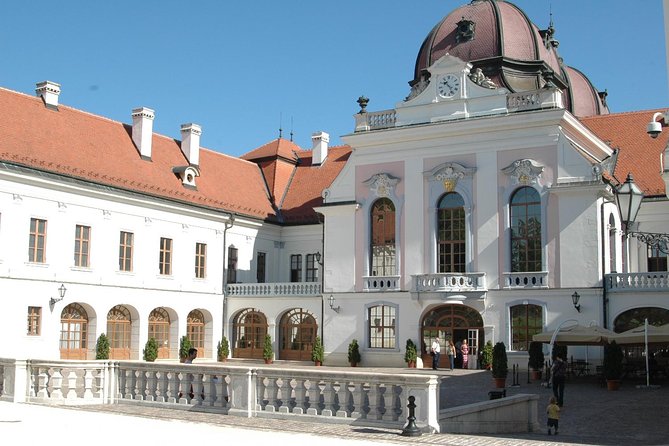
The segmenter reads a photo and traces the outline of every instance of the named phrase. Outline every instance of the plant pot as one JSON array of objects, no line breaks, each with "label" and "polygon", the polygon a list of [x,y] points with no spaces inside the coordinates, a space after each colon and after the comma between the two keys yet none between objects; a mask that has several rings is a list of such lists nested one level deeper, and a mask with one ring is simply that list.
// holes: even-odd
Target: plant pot
[{"label": "plant pot", "polygon": [[408,364],[408,368],[416,368],[416,362],[414,361],[409,361]]},{"label": "plant pot", "polygon": [[537,381],[537,380],[541,380],[542,375],[542,371],[540,370],[531,370],[530,375],[532,380]]},{"label": "plant pot", "polygon": [[270,359],[264,359],[265,364],[272,364],[272,360]]},{"label": "plant pot", "polygon": [[495,387],[498,388],[505,388],[506,378],[493,378],[495,383]]},{"label": "plant pot", "polygon": [[315,366],[321,366],[322,362],[321,364],[321,361],[314,361]]},{"label": "plant pot", "polygon": [[355,362],[351,362],[350,365],[352,367],[357,367],[357,363]]},{"label": "plant pot", "polygon": [[606,380],[607,384],[607,389],[611,391],[619,390],[621,383],[621,381],[619,380],[607,380],[609,379]]}]

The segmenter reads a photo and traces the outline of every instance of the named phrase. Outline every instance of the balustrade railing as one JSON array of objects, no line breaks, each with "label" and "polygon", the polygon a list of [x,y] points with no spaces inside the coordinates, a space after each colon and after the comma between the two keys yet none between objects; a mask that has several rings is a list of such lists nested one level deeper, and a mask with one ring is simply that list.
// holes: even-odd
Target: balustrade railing
[{"label": "balustrade railing", "polygon": [[484,272],[477,272],[475,273],[441,273],[417,275],[412,276],[413,282],[413,291],[418,292],[444,292],[487,291],[486,278]]},{"label": "balustrade railing", "polygon": [[113,361],[22,361],[0,358],[0,399],[6,401],[40,403],[56,405],[109,404],[144,404],[171,409],[195,407],[199,410],[246,417],[256,416],[260,413],[274,418],[308,416],[314,421],[347,421],[362,425],[402,428],[407,421],[408,396],[416,397],[418,426],[427,431],[439,431],[439,412],[440,394],[438,377],[430,374],[415,373],[399,374],[394,371],[383,372],[375,368],[374,373],[321,367],[285,368],[214,364],[186,364],[167,362]]},{"label": "balustrade railing", "polygon": [[246,283],[228,284],[226,287],[226,295],[231,296],[317,296],[321,294],[321,286],[320,282],[290,282],[286,283]]},{"label": "balustrade railing", "polygon": [[665,291],[669,290],[669,273],[665,272],[643,272],[641,273],[622,273],[608,274],[605,279],[607,291],[613,292],[636,291]]},{"label": "balustrade railing", "polygon": [[363,276],[363,291],[367,292],[386,291],[398,291],[401,289],[400,282],[401,276],[397,275],[398,276]]},{"label": "balustrade railing", "polygon": [[517,288],[548,288],[548,272],[543,271],[541,272],[507,272],[503,273],[504,281],[504,288],[512,289]]},{"label": "balustrade railing", "polygon": [[387,110],[375,112],[371,112],[359,113],[354,116],[356,121],[355,128],[356,132],[388,128],[394,127],[396,122],[396,111],[392,108],[391,110]]}]

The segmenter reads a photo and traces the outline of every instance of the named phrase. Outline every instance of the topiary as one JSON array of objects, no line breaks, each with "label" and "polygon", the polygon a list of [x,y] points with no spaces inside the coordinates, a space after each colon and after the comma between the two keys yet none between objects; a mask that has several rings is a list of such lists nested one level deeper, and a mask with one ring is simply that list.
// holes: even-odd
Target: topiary
[{"label": "topiary", "polygon": [[182,362],[187,358],[189,354],[189,350],[193,347],[191,342],[187,336],[183,336],[180,340],[179,355],[180,361]]},{"label": "topiary", "polygon": [[318,363],[322,364],[324,359],[324,348],[321,342],[321,338],[318,336],[316,336],[313,347],[312,352],[312,360],[316,363]]},{"label": "topiary", "polygon": [[103,332],[99,337],[96,343],[96,355],[95,360],[105,360],[109,359],[110,353],[110,344],[108,338]]},{"label": "topiary", "polygon": [[144,360],[150,362],[154,362],[158,356],[158,344],[155,338],[151,337],[147,342],[143,351],[143,356]]},{"label": "topiary", "polygon": [[493,344],[489,339],[484,346],[481,352],[481,367],[485,369],[489,369],[492,367],[493,349]]},{"label": "topiary", "polygon": [[273,354],[272,339],[270,335],[266,334],[264,339],[263,352],[263,358],[267,361],[271,361],[273,358]]},{"label": "topiary", "polygon": [[411,339],[407,339],[406,344],[405,354],[404,358],[405,362],[410,363],[415,363],[417,360],[417,348],[415,344]]},{"label": "topiary", "polygon": [[229,343],[226,337],[224,335],[221,342],[220,340],[217,345],[217,359],[219,362],[223,362],[228,358],[229,354]]},{"label": "topiary", "polygon": [[349,363],[353,364],[357,364],[361,362],[361,354],[360,356],[358,341],[354,338],[349,345],[348,350],[348,359]]},{"label": "topiary", "polygon": [[504,342],[498,342],[493,346],[492,365],[492,373],[494,378],[506,378],[508,373],[508,366],[506,348]]},{"label": "topiary", "polygon": [[603,371],[605,379],[610,380],[620,380],[623,374],[623,363],[624,355],[621,347],[614,340],[611,343],[604,346]]},{"label": "topiary", "polygon": [[534,341],[530,342],[529,349],[529,367],[533,370],[538,371],[543,369],[544,363],[543,343]]}]

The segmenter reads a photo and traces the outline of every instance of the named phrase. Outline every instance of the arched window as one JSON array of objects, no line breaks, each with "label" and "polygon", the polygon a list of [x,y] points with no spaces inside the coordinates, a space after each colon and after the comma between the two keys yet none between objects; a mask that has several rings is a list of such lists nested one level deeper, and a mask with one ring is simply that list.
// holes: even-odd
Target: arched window
[{"label": "arched window", "polygon": [[511,272],[535,272],[542,271],[542,248],[541,235],[542,231],[541,212],[541,201],[538,193],[534,188],[525,186],[515,191],[511,198],[510,204],[511,230]]},{"label": "arched window", "polygon": [[72,303],[65,307],[61,314],[60,354],[61,359],[70,359],[83,360],[87,359],[88,316],[84,308],[80,304]]},{"label": "arched window", "polygon": [[310,361],[314,341],[318,331],[318,326],[313,315],[301,308],[297,308],[288,312],[281,318],[280,325],[280,350],[279,355],[280,359]]},{"label": "arched window", "polygon": [[368,328],[369,348],[388,349],[395,349],[397,345],[396,334],[396,307],[385,305],[378,305],[368,308]]},{"label": "arched window", "polygon": [[107,337],[109,338],[110,350],[110,359],[126,360],[130,359],[131,341],[131,318],[129,310],[125,306],[117,305],[108,312],[107,319]]},{"label": "arched window", "polygon": [[263,347],[263,343],[265,336],[268,332],[268,327],[267,320],[264,314],[257,310],[248,308],[242,311],[234,318],[233,327],[233,346],[233,356],[239,358],[251,358],[262,359]]},{"label": "arched window", "polygon": [[395,208],[391,200],[387,198],[380,198],[372,206],[370,218],[371,235],[370,258],[370,275],[375,276],[390,276],[396,274],[395,223]]},{"label": "arched window", "polygon": [[529,351],[529,344],[532,340],[533,335],[541,332],[543,327],[542,309],[539,305],[529,304],[514,305],[510,308],[511,328],[512,341],[511,350],[522,351]]},{"label": "arched window", "polygon": [[193,310],[188,314],[187,321],[187,336],[193,347],[198,350],[198,357],[202,358],[206,357],[205,344],[205,321],[204,316],[200,310]]},{"label": "arched window", "polygon": [[158,354],[158,359],[165,359],[169,358],[170,345],[169,338],[170,326],[171,324],[169,315],[164,308],[156,308],[149,314],[148,335],[149,338],[155,338],[159,347]]},{"label": "arched window", "polygon": [[438,273],[465,272],[465,220],[464,201],[458,193],[452,192],[444,195],[439,202],[437,213]]}]

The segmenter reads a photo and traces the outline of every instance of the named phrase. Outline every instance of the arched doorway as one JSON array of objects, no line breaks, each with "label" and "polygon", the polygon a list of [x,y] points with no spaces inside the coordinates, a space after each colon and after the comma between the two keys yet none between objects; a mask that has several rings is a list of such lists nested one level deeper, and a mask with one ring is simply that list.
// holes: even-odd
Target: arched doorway
[{"label": "arched doorway", "polygon": [[170,349],[169,334],[171,322],[169,315],[165,309],[161,307],[153,309],[149,316],[148,333],[148,338],[155,338],[159,347],[158,350],[158,359],[168,359],[170,356]]},{"label": "arched doorway", "polygon": [[61,313],[60,353],[61,359],[68,359],[83,360],[87,359],[88,339],[88,317],[87,313],[83,307],[75,302],[66,306]]},{"label": "arched doorway", "polygon": [[[421,325],[422,358],[425,367],[431,367],[432,360],[428,351],[433,339],[438,336],[441,342],[441,355],[439,367],[450,367],[448,356],[444,354],[446,341],[450,340],[457,346],[466,338],[469,345],[469,355],[475,357],[478,353],[478,346],[484,343],[483,319],[477,310],[461,304],[447,304],[435,308],[424,315]],[[456,360],[456,368],[461,367],[462,359],[460,355]],[[470,369],[474,363],[470,358],[469,365]]]},{"label": "arched doorway", "polygon": [[[648,324],[654,326],[661,326],[669,323],[669,310],[664,308],[654,307],[640,307],[625,311],[616,317],[613,324],[613,329],[617,334],[637,327],[644,326],[646,318],[648,320]],[[639,344],[622,344],[626,359],[625,367],[630,370],[645,370],[645,345]],[[665,369],[669,370],[669,346],[665,344],[649,344],[648,359],[649,357],[649,365],[652,373],[657,369]]]},{"label": "arched doorway", "polygon": [[255,309],[244,309],[234,318],[233,325],[233,333],[234,337],[233,342],[233,357],[240,358],[249,358],[262,359],[264,338],[267,333],[268,327],[267,320],[264,314]]},{"label": "arched doorway", "polygon": [[117,305],[108,312],[107,319],[107,335],[109,339],[110,349],[110,359],[125,360],[130,359],[131,341],[131,319],[130,312],[125,306]]},{"label": "arched doorway", "polygon": [[315,338],[318,332],[318,326],[313,315],[301,308],[296,308],[284,314],[280,322],[280,347],[279,358],[287,360],[294,360],[307,361],[311,360],[311,355]]},{"label": "arched doorway", "polygon": [[187,336],[193,347],[197,349],[199,358],[206,358],[205,341],[205,321],[203,313],[198,310],[193,310],[188,314],[187,321]]}]

